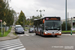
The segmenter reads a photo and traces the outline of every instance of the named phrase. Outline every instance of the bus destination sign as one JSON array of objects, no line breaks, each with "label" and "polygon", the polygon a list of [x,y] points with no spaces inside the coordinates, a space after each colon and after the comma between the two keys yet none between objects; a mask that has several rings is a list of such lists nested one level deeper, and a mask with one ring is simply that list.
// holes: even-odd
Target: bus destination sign
[{"label": "bus destination sign", "polygon": [[60,18],[47,18],[49,17],[45,18],[45,20],[60,20]]}]

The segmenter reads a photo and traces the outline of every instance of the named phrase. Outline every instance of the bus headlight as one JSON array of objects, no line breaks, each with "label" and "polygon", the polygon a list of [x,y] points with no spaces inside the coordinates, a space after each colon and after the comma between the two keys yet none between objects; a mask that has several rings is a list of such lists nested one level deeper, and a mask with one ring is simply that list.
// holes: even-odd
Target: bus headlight
[{"label": "bus headlight", "polygon": [[47,32],[44,33],[47,34]]},{"label": "bus headlight", "polygon": [[58,33],[61,34],[61,32]]}]

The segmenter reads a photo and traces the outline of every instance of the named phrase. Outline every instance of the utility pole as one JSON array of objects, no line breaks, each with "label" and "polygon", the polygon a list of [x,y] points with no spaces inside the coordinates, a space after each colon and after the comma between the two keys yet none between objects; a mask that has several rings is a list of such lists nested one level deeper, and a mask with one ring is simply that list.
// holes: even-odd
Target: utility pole
[{"label": "utility pole", "polygon": [[67,32],[67,0],[65,0],[65,19],[66,27],[65,28]]},{"label": "utility pole", "polygon": [[23,15],[23,27],[25,31],[25,17]]},{"label": "utility pole", "polygon": [[73,27],[72,16],[71,18],[71,36],[72,34],[72,27]]},{"label": "utility pole", "polygon": [[69,12],[67,12],[67,20],[69,24]]}]

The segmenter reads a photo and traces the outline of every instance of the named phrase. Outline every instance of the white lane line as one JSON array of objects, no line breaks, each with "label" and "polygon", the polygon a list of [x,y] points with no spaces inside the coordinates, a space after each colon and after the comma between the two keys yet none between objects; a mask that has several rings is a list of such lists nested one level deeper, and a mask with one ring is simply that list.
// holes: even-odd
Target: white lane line
[{"label": "white lane line", "polygon": [[4,42],[2,43],[1,41],[0,46],[4,45],[8,45],[17,44],[21,44],[21,42]]},{"label": "white lane line", "polygon": [[19,36],[25,36],[25,34],[20,34],[22,35],[16,35]]},{"label": "white lane line", "polygon": [[[26,48],[20,48],[22,49],[17,49],[20,50],[26,50]],[[12,49],[7,49],[10,50],[14,50]],[[15,50],[17,50],[16,48]]]},{"label": "white lane line", "polygon": [[12,44],[2,45],[0,48],[6,48],[4,47],[14,46],[19,45],[17,46],[23,45],[19,43],[17,44]]},{"label": "white lane line", "polygon": [[26,48],[20,48],[22,49],[18,49],[21,50],[26,50]]},{"label": "white lane line", "polygon": [[21,45],[12,45],[12,46],[0,47],[0,49],[7,49],[12,48],[21,47],[25,47]]},{"label": "white lane line", "polygon": [[19,46],[21,47],[17,47],[8,49],[7,50],[13,49],[11,50],[19,50],[19,48],[23,48],[23,46]]},{"label": "white lane line", "polygon": [[[0,46],[0,50],[15,50],[16,49],[17,50],[21,49],[25,50],[26,48],[25,49],[23,45],[20,41],[20,39],[15,39],[17,40],[13,40],[3,41],[3,44],[1,41],[0,44],[1,42]],[[8,43],[7,44],[7,42],[8,42]],[[3,45],[4,45],[4,46],[3,47]]]},{"label": "white lane line", "polygon": [[31,36],[35,36],[35,34],[31,34]]},{"label": "white lane line", "polygon": [[29,34],[24,34],[27,36],[29,36]]}]

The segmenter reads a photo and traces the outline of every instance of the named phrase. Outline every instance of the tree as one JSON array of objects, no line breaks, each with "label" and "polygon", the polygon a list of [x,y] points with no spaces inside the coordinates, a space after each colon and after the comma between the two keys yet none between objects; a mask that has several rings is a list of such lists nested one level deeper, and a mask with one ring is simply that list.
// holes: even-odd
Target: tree
[{"label": "tree", "polygon": [[[67,25],[67,30],[71,30],[71,26],[68,22]],[[65,22],[63,22],[62,26],[62,30],[65,30]]]},{"label": "tree", "polygon": [[4,12],[6,5],[6,3],[2,0],[0,0],[0,19],[2,19],[3,21],[5,13]]},{"label": "tree", "polygon": [[31,21],[27,21],[27,25],[33,25],[34,21],[34,19],[38,19],[42,18],[38,15],[39,16],[31,16],[33,17],[29,20]]},{"label": "tree", "polygon": [[0,0],[0,18],[4,23],[4,20],[7,24],[7,26],[8,26],[12,25],[14,21],[14,16],[16,15],[13,15],[17,13],[13,10],[10,10],[9,3],[8,5],[8,0]]},{"label": "tree", "polygon": [[[18,21],[17,20],[16,24],[19,24],[23,26],[23,24],[27,23],[26,22],[26,18],[23,12],[21,10]],[[23,23],[23,20],[25,20],[25,23]]]}]

